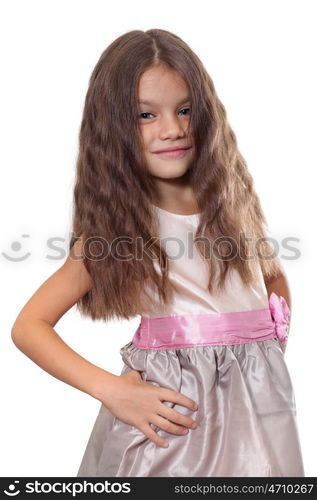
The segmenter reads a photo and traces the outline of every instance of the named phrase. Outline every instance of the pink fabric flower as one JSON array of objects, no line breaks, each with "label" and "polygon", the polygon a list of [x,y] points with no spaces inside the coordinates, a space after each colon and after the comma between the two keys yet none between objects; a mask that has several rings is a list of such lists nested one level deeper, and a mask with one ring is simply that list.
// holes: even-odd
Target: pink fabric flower
[{"label": "pink fabric flower", "polygon": [[288,339],[289,320],[290,316],[290,310],[288,306],[286,301],[283,296],[278,296],[273,292],[272,292],[269,299],[269,306],[271,313],[272,318],[275,324],[275,329],[276,335],[281,343],[285,345]]}]

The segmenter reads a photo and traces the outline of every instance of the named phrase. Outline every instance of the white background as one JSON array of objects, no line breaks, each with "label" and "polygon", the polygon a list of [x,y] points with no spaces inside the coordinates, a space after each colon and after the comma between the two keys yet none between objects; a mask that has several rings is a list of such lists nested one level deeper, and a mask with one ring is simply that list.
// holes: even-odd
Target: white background
[{"label": "white background", "polygon": [[[147,1],[28,1],[1,2],[0,28],[1,56],[1,162],[0,205],[1,222],[0,261],[1,283],[1,410],[0,443],[1,476],[75,476],[100,406],[99,401],[49,375],[17,349],[11,339],[11,327],[19,311],[39,286],[62,265],[66,258],[79,127],[90,74],[103,50],[118,36],[130,30],[157,28],[170,30],[185,40],[202,60],[215,84],[216,90],[227,111],[229,121],[237,137],[239,149],[247,161],[268,222],[271,235],[279,241],[287,237],[297,238],[291,245],[299,250],[299,257],[295,259],[293,251],[281,248],[279,253],[289,280],[292,296],[292,321],[286,359],[296,398],[298,424],[306,476],[316,476],[316,309],[316,270],[314,258],[316,250],[316,87],[316,2],[305,0],[162,1],[155,3]],[[55,329],[68,345],[95,364],[119,375],[123,364],[118,350],[132,338],[140,320],[105,323],[83,319],[73,307],[58,323]],[[47,249],[47,239],[58,236],[63,253]],[[30,257],[15,263],[12,258],[19,258],[28,252]],[[21,248],[10,246],[15,242],[21,243]]]}]

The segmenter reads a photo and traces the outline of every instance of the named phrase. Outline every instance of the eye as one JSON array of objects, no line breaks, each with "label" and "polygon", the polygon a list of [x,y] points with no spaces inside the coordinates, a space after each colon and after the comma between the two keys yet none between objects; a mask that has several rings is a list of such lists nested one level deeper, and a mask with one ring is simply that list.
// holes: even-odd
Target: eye
[{"label": "eye", "polygon": [[190,108],[183,108],[180,112],[188,110],[190,111]]},{"label": "eye", "polygon": [[[141,119],[147,119],[148,117],[143,115],[152,115],[153,117],[153,114],[149,112],[143,112],[138,115],[138,117]],[[180,113],[188,111],[190,111],[190,108],[182,108],[184,109],[180,110]],[[185,115],[186,117],[186,114]]]},{"label": "eye", "polygon": [[145,119],[147,118],[142,115],[148,115],[152,113],[146,112],[142,112],[144,113],[141,113],[137,116],[140,118],[145,118]]}]

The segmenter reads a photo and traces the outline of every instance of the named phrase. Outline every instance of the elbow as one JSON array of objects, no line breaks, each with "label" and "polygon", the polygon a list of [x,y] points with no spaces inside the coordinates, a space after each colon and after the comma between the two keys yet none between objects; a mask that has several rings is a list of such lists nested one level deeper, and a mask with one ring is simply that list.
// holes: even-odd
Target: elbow
[{"label": "elbow", "polygon": [[19,340],[21,337],[23,329],[24,329],[22,324],[19,321],[18,323],[16,320],[11,329],[11,338],[16,347],[19,347]]},{"label": "elbow", "polygon": [[17,346],[17,337],[18,337],[16,328],[15,327],[11,329],[11,338],[13,343]]}]

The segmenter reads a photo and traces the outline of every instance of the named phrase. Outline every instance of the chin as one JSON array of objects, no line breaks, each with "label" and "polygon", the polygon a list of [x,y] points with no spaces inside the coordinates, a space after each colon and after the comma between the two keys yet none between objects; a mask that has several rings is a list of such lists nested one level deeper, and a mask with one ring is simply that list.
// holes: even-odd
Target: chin
[{"label": "chin", "polygon": [[189,168],[180,170],[175,169],[174,171],[171,171],[171,169],[167,172],[162,171],[162,169],[150,169],[150,173],[151,175],[161,179],[174,179],[182,177],[187,173]]},{"label": "chin", "polygon": [[181,177],[186,174],[190,167],[190,164],[184,165],[179,164],[178,166],[176,162],[163,162],[159,165],[152,165],[148,162],[148,168],[151,175],[162,178],[176,178]]}]

